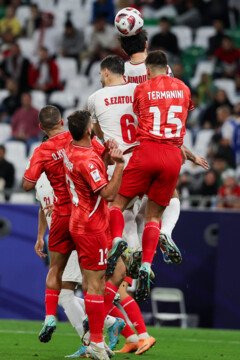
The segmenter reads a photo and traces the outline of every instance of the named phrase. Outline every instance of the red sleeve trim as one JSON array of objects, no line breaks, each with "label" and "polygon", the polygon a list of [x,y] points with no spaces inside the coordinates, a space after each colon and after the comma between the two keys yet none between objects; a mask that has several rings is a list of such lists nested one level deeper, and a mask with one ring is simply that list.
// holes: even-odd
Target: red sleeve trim
[{"label": "red sleeve trim", "polygon": [[104,187],[109,183],[107,182],[105,183],[101,186],[92,192],[94,192],[95,193]]},{"label": "red sleeve trim", "polygon": [[24,179],[32,183],[36,183],[38,181],[36,180],[37,181],[29,179],[27,177],[23,176]]}]

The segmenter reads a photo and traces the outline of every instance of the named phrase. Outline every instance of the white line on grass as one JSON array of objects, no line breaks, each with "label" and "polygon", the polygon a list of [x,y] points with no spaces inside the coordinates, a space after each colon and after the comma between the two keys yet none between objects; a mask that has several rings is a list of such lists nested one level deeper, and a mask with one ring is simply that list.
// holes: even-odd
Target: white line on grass
[{"label": "white line on grass", "polygon": [[[176,338],[173,340],[183,342],[207,343],[226,344],[236,345],[240,345],[240,341],[235,341],[219,340],[203,339],[185,338]],[[0,328],[0,333],[11,334],[20,334],[35,335],[38,333],[33,331],[13,330],[1,330]],[[76,337],[79,335],[72,333],[55,333],[54,336],[63,336]],[[161,335],[160,341],[165,341],[169,340],[169,338],[163,337]]]}]

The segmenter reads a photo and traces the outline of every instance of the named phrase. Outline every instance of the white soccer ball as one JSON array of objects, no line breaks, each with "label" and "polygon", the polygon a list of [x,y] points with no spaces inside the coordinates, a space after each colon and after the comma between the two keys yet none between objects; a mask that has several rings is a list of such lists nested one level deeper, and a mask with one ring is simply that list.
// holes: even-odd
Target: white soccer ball
[{"label": "white soccer ball", "polygon": [[117,14],[115,17],[115,26],[116,28],[122,36],[131,36],[135,35],[141,31],[143,27],[144,23],[143,17],[141,13],[136,9],[130,7],[126,7],[128,8],[121,9]]}]

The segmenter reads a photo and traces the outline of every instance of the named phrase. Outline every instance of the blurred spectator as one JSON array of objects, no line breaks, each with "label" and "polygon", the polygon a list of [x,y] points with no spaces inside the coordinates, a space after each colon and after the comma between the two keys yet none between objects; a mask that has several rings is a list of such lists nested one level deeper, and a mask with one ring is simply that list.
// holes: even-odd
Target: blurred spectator
[{"label": "blurred spectator", "polygon": [[6,7],[5,0],[0,0],[0,20],[6,16]]},{"label": "blurred spectator", "polygon": [[18,20],[15,16],[15,10],[13,6],[8,6],[6,12],[6,16],[0,20],[0,32],[1,34],[5,32],[7,30],[11,30],[12,34],[16,37],[16,36],[20,35],[21,27],[21,26]]},{"label": "blurred spectator", "polygon": [[9,140],[16,140],[25,142],[27,149],[27,154],[32,143],[39,141],[39,136],[41,132],[39,125],[38,114],[38,110],[32,106],[32,99],[30,93],[23,93],[21,96],[21,107],[14,113],[12,121],[12,138]]},{"label": "blurred spectator", "polygon": [[28,38],[31,38],[33,35],[35,30],[39,29],[41,25],[42,20],[42,16],[37,4],[30,4],[30,10],[31,14],[30,17],[26,20],[25,25],[25,33]]},{"label": "blurred spectator", "polygon": [[185,8],[184,12],[176,17],[175,21],[176,25],[183,25],[188,26],[192,28],[196,28],[200,26],[202,22],[202,17],[198,7],[195,6],[195,4],[194,0],[185,0]]},{"label": "blurred spectator", "polygon": [[33,36],[33,40],[35,47],[35,54],[37,54],[38,50],[42,47],[43,47],[47,48],[50,55],[51,56],[55,56],[59,51],[60,39],[61,35],[59,31],[54,25],[54,16],[52,13],[46,12],[47,13],[42,13],[42,22],[40,28],[34,31]]},{"label": "blurred spectator", "polygon": [[56,90],[62,90],[63,88],[59,78],[59,69],[57,63],[49,56],[48,49],[42,46],[39,51],[39,59],[35,64],[31,64],[29,70],[29,84],[32,89],[39,90],[49,93]]},{"label": "blurred spectator", "polygon": [[209,38],[208,53],[209,56],[213,56],[216,50],[221,47],[222,42],[224,35],[224,25],[222,20],[220,19],[215,19],[213,23],[213,27],[215,28],[216,32],[217,33]]},{"label": "blurred spectator", "polygon": [[0,122],[11,123],[13,114],[21,105],[20,95],[18,87],[17,82],[10,78],[8,78],[6,82],[6,88],[10,93],[10,95],[5,98],[2,103],[0,107]]},{"label": "blurred spectator", "polygon": [[107,24],[106,20],[104,15],[95,19],[93,31],[91,35],[90,43],[88,47],[88,49],[91,53],[95,53],[99,51],[99,48],[106,48],[106,45],[109,49],[113,49],[116,48],[116,32],[114,26]]},{"label": "blurred spectator", "polygon": [[223,105],[227,105],[231,107],[232,107],[231,103],[230,103],[224,90],[220,89],[218,89],[215,96],[214,100],[212,104],[208,106],[203,115],[202,122],[202,126],[205,128],[214,128],[218,125],[217,122],[217,118],[216,111],[219,106]]},{"label": "blurred spectator", "polygon": [[[217,177],[215,171],[211,169],[206,173],[205,173],[202,185],[200,189],[199,193],[204,196],[213,196],[217,195],[218,190]],[[211,200],[207,200],[205,203],[206,208],[207,207],[211,207]]]},{"label": "blurred spectator", "polygon": [[217,183],[219,189],[220,185],[221,187],[223,183],[222,175],[224,171],[228,169],[228,165],[224,154],[222,153],[216,153],[214,156],[212,163],[212,169],[215,171],[216,175]]},{"label": "blurred spectator", "polygon": [[190,83],[187,78],[185,78],[183,74],[184,72],[183,66],[181,62],[176,62],[172,64],[172,71],[174,75],[175,78],[177,78],[182,81],[191,89],[191,87]]},{"label": "blurred spectator", "polygon": [[228,1],[229,12],[230,24],[232,28],[237,28],[235,27],[239,26],[240,16],[240,4],[239,0],[228,0]]},{"label": "blurred spectator", "polygon": [[217,109],[217,114],[218,120],[222,125],[221,129],[221,133],[222,137],[220,141],[221,146],[225,148],[230,147],[232,148],[234,158],[234,162],[230,163],[234,168],[236,164],[237,165],[240,165],[240,118],[235,118],[231,113],[231,109],[226,106],[222,106]]},{"label": "blurred spectator", "polygon": [[113,0],[96,0],[93,2],[92,17],[92,23],[94,23],[96,19],[100,16],[104,15],[108,24],[114,24],[115,12],[115,10]]},{"label": "blurred spectator", "polygon": [[203,104],[199,104],[199,97],[197,92],[196,91],[192,91],[191,94],[191,99],[194,105],[194,111],[191,111],[189,112],[186,124],[187,128],[191,130],[192,132],[193,137],[194,141],[200,128],[201,118],[205,107]]},{"label": "blurred spectator", "polygon": [[201,75],[201,79],[199,85],[197,86],[197,90],[199,97],[199,103],[202,104],[204,103],[206,107],[207,106],[210,105],[214,99],[215,93],[216,95],[217,87],[212,83],[212,79],[210,75],[206,73],[204,73]]},{"label": "blurred spectator", "polygon": [[228,169],[222,174],[223,182],[223,186],[219,188],[218,194],[220,198],[217,205],[218,208],[223,208],[240,209],[240,187],[237,183],[235,172],[233,169]]},{"label": "blurred spectator", "polygon": [[0,45],[0,62],[4,61],[4,59],[6,59],[10,52],[11,47],[14,42],[15,42],[15,38],[11,30],[6,30],[2,35],[1,37],[2,41]]},{"label": "blurred spectator", "polygon": [[19,92],[25,91],[29,89],[28,78],[29,64],[29,60],[23,57],[21,53],[21,49],[17,43],[13,43],[11,47],[9,55],[2,64],[1,68],[5,76],[6,77],[10,77],[18,83]]},{"label": "blurred spectator", "polygon": [[215,78],[224,77],[229,78],[233,78],[238,67],[239,66],[240,50],[235,47],[233,41],[231,37],[225,35],[223,38],[221,46],[215,51],[214,55],[216,59],[214,72],[214,76]]},{"label": "blurred spectator", "polygon": [[[2,190],[6,189],[7,190],[12,188],[14,184],[14,180],[15,170],[13,165],[5,159],[5,155],[6,151],[5,147],[2,145],[0,145],[0,178],[2,185]],[[8,201],[10,197],[9,195],[5,195],[5,199]]]},{"label": "blurred spectator", "polygon": [[154,35],[152,38],[150,42],[150,50],[155,50],[159,49],[164,50],[171,56],[172,55],[179,56],[180,54],[180,50],[178,44],[178,40],[175,34],[173,34],[170,30],[171,24],[169,19],[165,17],[164,17],[159,20],[160,32]]},{"label": "blurred spectator", "polygon": [[84,35],[83,31],[76,29],[73,25],[71,21],[72,20],[67,20],[65,24],[65,29],[62,37],[61,44],[61,48],[60,53],[62,56],[71,57],[75,58],[78,62],[79,64],[79,57],[84,47]]}]

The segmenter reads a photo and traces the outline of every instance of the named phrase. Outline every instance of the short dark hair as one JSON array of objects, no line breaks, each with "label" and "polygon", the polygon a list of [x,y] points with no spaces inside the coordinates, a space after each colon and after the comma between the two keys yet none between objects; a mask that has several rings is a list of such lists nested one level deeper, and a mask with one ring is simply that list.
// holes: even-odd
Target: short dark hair
[{"label": "short dark hair", "polygon": [[39,120],[44,130],[52,130],[56,128],[59,124],[61,119],[61,114],[58,108],[52,105],[47,105],[41,109],[39,113]]},{"label": "short dark hair", "polygon": [[68,127],[71,134],[74,140],[79,141],[77,140],[81,140],[84,135],[90,120],[91,115],[89,111],[83,110],[79,111],[76,111],[67,117],[68,121]]},{"label": "short dark hair", "polygon": [[144,29],[142,29],[139,33],[133,36],[128,36],[130,37],[124,36],[120,36],[119,39],[121,47],[126,53],[129,56],[131,56],[136,53],[143,52],[144,52],[146,46],[146,42],[148,39],[147,31]]},{"label": "short dark hair", "polygon": [[167,54],[163,51],[159,50],[155,50],[150,52],[145,60],[145,65],[151,67],[163,68],[167,68],[168,63],[168,59]]},{"label": "short dark hair", "polygon": [[110,71],[115,74],[124,75],[124,61],[120,56],[116,55],[109,55],[103,59],[100,65],[100,67],[102,70],[106,68]]}]

